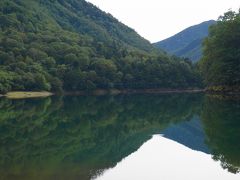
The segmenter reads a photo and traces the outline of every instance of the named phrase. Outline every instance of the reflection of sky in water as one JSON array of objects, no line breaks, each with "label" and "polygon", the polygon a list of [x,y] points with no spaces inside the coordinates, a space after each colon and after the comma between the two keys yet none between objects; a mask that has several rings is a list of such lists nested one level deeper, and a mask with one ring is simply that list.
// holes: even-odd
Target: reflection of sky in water
[{"label": "reflection of sky in water", "polygon": [[94,180],[161,180],[202,180],[206,179],[227,180],[239,180],[240,176],[239,174],[234,174],[230,173],[226,170],[222,169],[220,162],[213,161],[211,155],[198,151],[192,150],[187,147],[159,135],[155,135],[152,139],[143,144],[136,152],[130,155],[124,159],[113,168],[105,171],[105,172]]}]

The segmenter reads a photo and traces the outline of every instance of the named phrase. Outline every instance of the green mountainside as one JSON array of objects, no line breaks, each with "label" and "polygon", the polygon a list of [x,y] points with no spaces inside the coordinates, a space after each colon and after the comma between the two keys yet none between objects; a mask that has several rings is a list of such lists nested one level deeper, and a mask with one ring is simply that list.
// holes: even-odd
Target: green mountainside
[{"label": "green mountainside", "polygon": [[82,0],[0,0],[0,93],[16,90],[31,90],[66,91],[89,90],[100,88],[183,88],[195,86],[199,83],[199,78],[193,66],[190,62],[174,57],[171,57],[156,49],[146,40],[140,36],[132,29],[126,26],[110,15],[102,11],[90,3]]},{"label": "green mountainside", "polygon": [[202,54],[202,50],[201,48],[203,39],[208,36],[208,27],[216,23],[215,22],[214,20],[210,20],[197,25],[192,26],[186,29],[171,37],[156,43],[153,44],[158,48],[164,49],[166,51],[171,54],[173,54],[177,56],[189,58],[191,61],[195,62],[199,60],[201,58]]},{"label": "green mountainside", "polygon": [[220,16],[216,24],[210,27],[209,32],[209,36],[204,40],[203,47],[203,57],[199,63],[201,71],[202,76],[206,85],[210,91],[228,92],[235,93],[240,93],[240,9],[238,12],[230,11],[226,12],[223,16]]}]

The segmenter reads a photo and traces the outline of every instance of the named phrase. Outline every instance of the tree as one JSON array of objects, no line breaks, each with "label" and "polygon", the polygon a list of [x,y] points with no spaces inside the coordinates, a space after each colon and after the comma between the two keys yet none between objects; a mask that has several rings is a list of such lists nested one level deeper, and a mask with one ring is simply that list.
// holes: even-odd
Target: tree
[{"label": "tree", "polygon": [[210,27],[209,32],[209,36],[205,40],[203,46],[203,57],[200,63],[201,70],[203,77],[204,75],[205,83],[209,86],[240,86],[240,70],[239,72],[240,66],[240,10],[238,13],[231,11],[227,11],[224,15],[219,17],[217,24]]},{"label": "tree", "polygon": [[13,82],[14,77],[13,73],[10,73],[3,71],[0,69],[0,93],[5,93],[11,90],[12,84],[12,80]]}]

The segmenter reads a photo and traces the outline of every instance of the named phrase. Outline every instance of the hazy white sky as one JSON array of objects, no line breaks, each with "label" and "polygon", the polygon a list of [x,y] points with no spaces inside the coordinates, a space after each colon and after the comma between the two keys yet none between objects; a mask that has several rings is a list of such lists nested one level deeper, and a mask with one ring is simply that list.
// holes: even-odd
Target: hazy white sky
[{"label": "hazy white sky", "polygon": [[101,9],[111,14],[123,23],[134,29],[142,36],[152,42],[155,42],[164,39],[177,33],[185,28],[208,20],[215,19],[215,20],[221,15],[229,9],[238,10],[240,7],[240,0],[175,0],[86,0],[94,4]]}]

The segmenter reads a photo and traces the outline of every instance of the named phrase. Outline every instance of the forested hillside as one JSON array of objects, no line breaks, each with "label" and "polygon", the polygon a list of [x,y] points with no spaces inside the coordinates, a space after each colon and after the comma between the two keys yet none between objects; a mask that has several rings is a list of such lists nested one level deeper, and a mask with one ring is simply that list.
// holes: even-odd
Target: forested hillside
[{"label": "forested hillside", "polygon": [[196,86],[199,82],[199,78],[191,63],[175,57],[170,57],[160,51],[156,50],[149,42],[141,37],[132,29],[126,26],[110,15],[100,10],[93,5],[82,0],[0,0],[0,92],[3,93],[14,90],[33,90],[64,91],[89,90],[100,88],[183,88]]},{"label": "forested hillside", "polygon": [[206,84],[210,90],[219,91],[223,91],[240,92],[240,9],[239,12],[229,11],[224,14],[224,16],[220,16],[216,25],[212,26],[210,29],[209,36],[205,39],[204,44],[203,58],[200,62],[201,71],[204,78]]},{"label": "forested hillside", "polygon": [[202,56],[202,40],[208,36],[208,27],[216,23],[214,20],[210,20],[190,27],[182,31],[171,37],[161,41],[153,44],[158,48],[161,48],[168,52],[168,53],[173,54],[177,56],[189,58],[191,61],[195,62],[199,60]]}]

